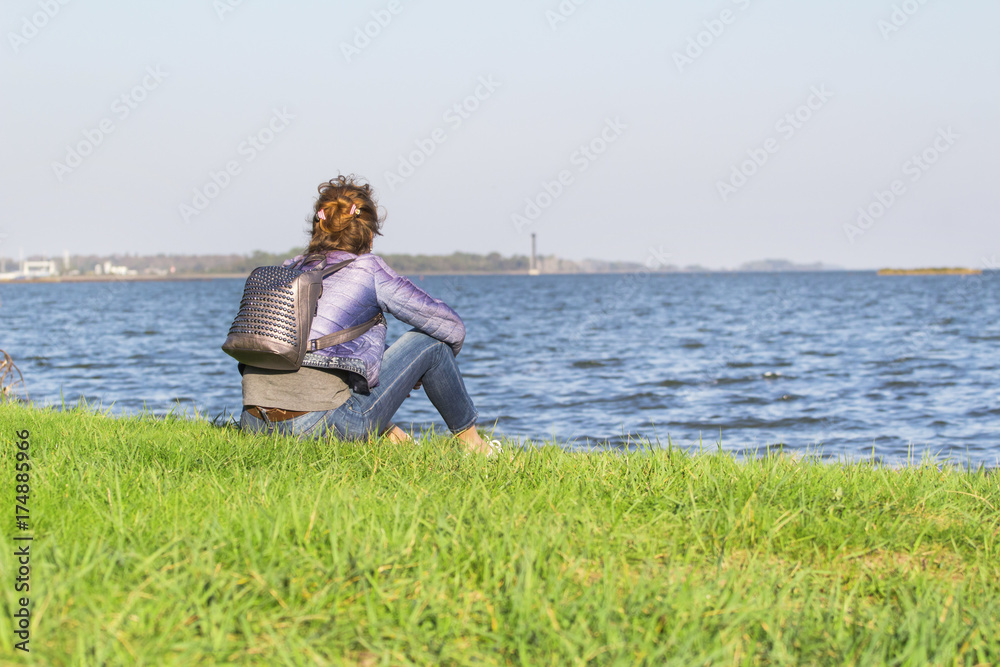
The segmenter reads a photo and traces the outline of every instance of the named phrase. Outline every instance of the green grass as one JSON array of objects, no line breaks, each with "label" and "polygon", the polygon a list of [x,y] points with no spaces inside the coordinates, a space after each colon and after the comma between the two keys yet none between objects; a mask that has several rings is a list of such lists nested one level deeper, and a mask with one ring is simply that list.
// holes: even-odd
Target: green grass
[{"label": "green grass", "polygon": [[[924,464],[896,470],[869,463],[836,464],[767,453],[740,462],[721,452],[690,454],[675,448],[636,453],[571,454],[550,446],[519,451],[499,461],[464,455],[451,440],[434,437],[418,448],[379,441],[363,444],[253,437],[198,421],[113,418],[80,410],[46,411],[0,404],[0,495],[9,507],[0,536],[4,630],[0,635],[2,664],[153,665],[224,664],[838,664],[978,664],[1000,661],[1000,490],[995,472]],[[13,611],[14,431],[30,429],[32,453],[32,652],[15,652],[8,624]]]}]

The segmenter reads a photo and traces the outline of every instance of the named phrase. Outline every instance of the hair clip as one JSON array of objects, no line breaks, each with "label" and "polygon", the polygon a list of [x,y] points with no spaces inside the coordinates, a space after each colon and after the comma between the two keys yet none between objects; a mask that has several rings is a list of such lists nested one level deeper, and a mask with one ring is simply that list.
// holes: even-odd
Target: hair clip
[{"label": "hair clip", "polygon": [[349,216],[356,216],[355,212],[357,209],[359,214],[361,212],[360,211],[355,203],[352,203],[351,210],[350,208]]},{"label": "hair clip", "polygon": [[326,218],[325,209],[321,208],[317,211],[317,213],[316,214],[319,220],[324,220],[325,222]]}]

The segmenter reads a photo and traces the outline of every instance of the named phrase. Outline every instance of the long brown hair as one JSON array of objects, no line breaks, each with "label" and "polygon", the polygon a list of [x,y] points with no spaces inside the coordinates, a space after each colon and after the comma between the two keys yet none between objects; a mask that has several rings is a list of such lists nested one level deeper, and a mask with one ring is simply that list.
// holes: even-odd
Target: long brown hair
[{"label": "long brown hair", "polygon": [[[312,220],[311,236],[308,248],[308,253],[324,253],[333,250],[341,250],[356,254],[371,252],[374,237],[381,234],[381,227],[383,220],[379,218],[377,203],[370,185],[360,181],[353,175],[340,175],[336,178],[318,186],[319,195]],[[321,210],[325,219],[320,217]]]}]

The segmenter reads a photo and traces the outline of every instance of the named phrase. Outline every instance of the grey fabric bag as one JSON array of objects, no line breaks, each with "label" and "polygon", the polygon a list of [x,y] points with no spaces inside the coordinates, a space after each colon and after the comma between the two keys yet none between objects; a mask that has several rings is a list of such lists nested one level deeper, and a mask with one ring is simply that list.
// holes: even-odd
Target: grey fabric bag
[{"label": "grey fabric bag", "polygon": [[[328,267],[325,255],[313,254],[290,266],[268,266],[255,268],[247,279],[239,310],[221,349],[242,364],[266,369],[294,371],[300,367],[306,353],[348,341],[359,336],[384,319],[381,313],[364,323],[309,341],[308,337],[319,299],[323,291],[323,280],[352,262],[353,258]],[[302,268],[308,261],[323,259],[318,267],[307,271]]]}]

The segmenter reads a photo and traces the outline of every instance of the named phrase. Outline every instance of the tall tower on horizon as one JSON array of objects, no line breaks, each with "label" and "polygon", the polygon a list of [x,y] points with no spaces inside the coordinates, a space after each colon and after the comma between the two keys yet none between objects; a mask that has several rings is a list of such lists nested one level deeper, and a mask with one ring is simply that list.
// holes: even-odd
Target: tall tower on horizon
[{"label": "tall tower on horizon", "polygon": [[533,231],[531,234],[531,252],[529,268],[529,275],[539,275],[540,272],[537,265],[536,252],[536,235]]}]

